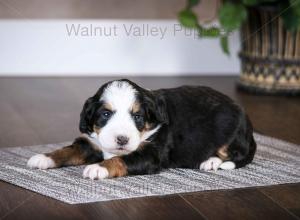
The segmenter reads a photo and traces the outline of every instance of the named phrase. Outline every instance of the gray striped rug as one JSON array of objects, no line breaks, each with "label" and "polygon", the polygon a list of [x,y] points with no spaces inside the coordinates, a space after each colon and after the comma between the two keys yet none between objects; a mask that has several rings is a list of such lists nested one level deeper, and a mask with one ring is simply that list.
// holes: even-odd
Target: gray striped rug
[{"label": "gray striped rug", "polygon": [[39,193],[70,204],[83,203],[148,196],[190,192],[197,191],[238,188],[300,182],[300,146],[299,146],[276,139],[256,134],[254,135],[258,145],[258,149],[253,163],[244,168],[227,171],[207,172],[189,169],[169,169],[155,175],[146,175],[126,177],[93,181],[82,178],[83,166],[48,170],[33,170],[26,167],[27,159],[34,154],[39,153],[49,152],[61,147],[68,143],[54,144],[38,146],[7,148],[0,150],[0,179],[10,183]]}]

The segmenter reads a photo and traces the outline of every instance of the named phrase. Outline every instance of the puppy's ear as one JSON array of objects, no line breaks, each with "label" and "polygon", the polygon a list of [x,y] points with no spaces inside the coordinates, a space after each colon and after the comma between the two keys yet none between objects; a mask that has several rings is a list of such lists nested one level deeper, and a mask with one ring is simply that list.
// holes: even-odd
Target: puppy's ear
[{"label": "puppy's ear", "polygon": [[105,88],[109,83],[106,83],[99,88],[95,95],[87,99],[80,114],[80,116],[79,129],[81,133],[85,133],[89,134],[93,132],[93,118],[95,114],[95,113],[101,106],[100,98],[102,95]]},{"label": "puppy's ear", "polygon": [[89,97],[91,98],[87,99],[80,114],[80,116],[79,129],[81,133],[85,133],[89,134],[93,132],[93,124],[92,120],[95,113],[100,106],[98,105],[100,104],[98,100],[94,97]]},{"label": "puppy's ear", "polygon": [[169,124],[169,119],[167,111],[167,107],[165,99],[163,96],[157,96],[155,100],[156,104],[156,117],[159,118],[157,119],[163,123],[168,124]]},{"label": "puppy's ear", "polygon": [[164,97],[159,95],[155,95],[157,96],[146,96],[145,101],[145,107],[146,113],[150,121],[155,121],[161,124],[167,124],[169,123],[169,119],[168,117],[166,103]]}]

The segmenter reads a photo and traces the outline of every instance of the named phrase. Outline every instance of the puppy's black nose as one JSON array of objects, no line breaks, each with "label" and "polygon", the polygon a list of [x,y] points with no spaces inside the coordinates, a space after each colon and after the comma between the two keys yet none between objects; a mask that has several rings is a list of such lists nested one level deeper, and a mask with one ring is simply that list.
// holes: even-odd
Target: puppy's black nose
[{"label": "puppy's black nose", "polygon": [[129,140],[129,138],[125,136],[117,136],[116,141],[118,145],[122,146],[127,144]]}]

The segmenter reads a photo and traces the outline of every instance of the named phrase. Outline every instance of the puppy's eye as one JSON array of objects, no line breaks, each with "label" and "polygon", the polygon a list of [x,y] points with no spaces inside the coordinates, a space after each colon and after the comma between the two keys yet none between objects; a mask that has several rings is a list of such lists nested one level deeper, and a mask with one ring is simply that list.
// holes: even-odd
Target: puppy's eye
[{"label": "puppy's eye", "polygon": [[134,114],[133,117],[136,122],[141,122],[143,120],[143,116],[138,114]]},{"label": "puppy's eye", "polygon": [[111,117],[112,113],[113,112],[108,111],[104,111],[102,112],[101,113],[101,117],[104,119],[109,119]]}]

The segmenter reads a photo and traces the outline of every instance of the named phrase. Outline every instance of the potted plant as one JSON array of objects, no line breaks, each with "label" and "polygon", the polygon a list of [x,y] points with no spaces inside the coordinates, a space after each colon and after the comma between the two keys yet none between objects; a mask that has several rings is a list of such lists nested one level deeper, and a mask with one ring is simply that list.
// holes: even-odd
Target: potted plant
[{"label": "potted plant", "polygon": [[197,30],[200,37],[219,37],[223,51],[229,55],[228,44],[228,37],[233,30],[241,29],[241,49],[240,56],[242,64],[241,74],[238,84],[238,88],[248,91],[271,94],[300,94],[300,0],[223,0],[218,12],[219,25],[216,27],[204,27],[198,20],[197,15],[193,12],[193,8],[199,4],[200,0],[188,0],[186,6],[179,14],[179,20],[182,25],[188,28],[193,28]]}]

